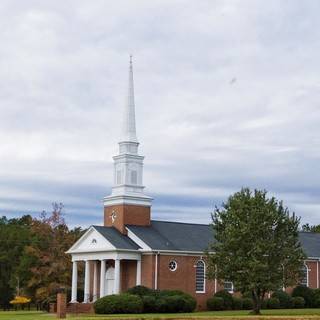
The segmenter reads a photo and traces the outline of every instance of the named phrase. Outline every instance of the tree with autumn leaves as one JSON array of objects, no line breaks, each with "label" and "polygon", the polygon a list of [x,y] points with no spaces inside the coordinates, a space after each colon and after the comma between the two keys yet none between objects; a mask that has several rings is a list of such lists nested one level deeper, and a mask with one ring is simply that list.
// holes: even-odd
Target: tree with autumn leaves
[{"label": "tree with autumn leaves", "polygon": [[80,228],[69,229],[66,224],[63,215],[63,205],[54,203],[53,208],[51,213],[42,212],[39,218],[32,218],[29,214],[18,219],[8,219],[5,217],[0,218],[0,304],[4,307],[9,305],[9,301],[16,295],[22,294],[31,298],[33,302],[41,303],[48,300],[56,291],[62,287],[68,289],[71,282],[71,258],[65,253],[82,234],[83,230]]}]

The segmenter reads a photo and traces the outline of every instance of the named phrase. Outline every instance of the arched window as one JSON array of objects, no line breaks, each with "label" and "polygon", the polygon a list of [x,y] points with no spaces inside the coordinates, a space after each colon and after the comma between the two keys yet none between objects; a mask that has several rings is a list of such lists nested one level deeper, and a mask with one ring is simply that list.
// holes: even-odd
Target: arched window
[{"label": "arched window", "polygon": [[309,285],[308,272],[308,268],[306,264],[304,264],[302,268],[302,277],[300,283],[303,287],[304,286],[308,287]]},{"label": "arched window", "polygon": [[204,293],[205,291],[205,264],[203,260],[199,260],[196,264],[196,292],[199,293]]}]

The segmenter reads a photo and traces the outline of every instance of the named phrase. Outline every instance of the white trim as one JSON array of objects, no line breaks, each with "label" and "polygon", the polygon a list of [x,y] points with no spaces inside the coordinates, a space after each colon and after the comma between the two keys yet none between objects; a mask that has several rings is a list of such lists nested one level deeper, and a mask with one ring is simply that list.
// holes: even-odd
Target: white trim
[{"label": "white trim", "polygon": [[[93,227],[95,226],[91,226],[73,245],[69,250],[65,252],[65,253],[69,254],[87,252],[95,252],[106,251],[107,248],[112,250],[116,250],[116,247],[110,242],[98,231]],[[85,242],[88,237],[95,232],[96,232],[99,239],[103,244],[103,246],[99,248],[89,247],[91,248],[82,249],[80,250],[78,249],[83,242]]]},{"label": "white trim", "polygon": [[226,290],[225,287],[224,288],[224,290],[230,293],[234,293],[234,285],[232,281],[227,281],[224,280],[224,285],[225,285],[226,282],[229,283],[231,283],[231,290]]},{"label": "white trim", "polygon": [[93,252],[81,253],[73,253],[72,256],[72,261],[76,261],[95,260],[114,260],[118,259],[133,260],[141,260],[141,254],[138,252],[132,253],[134,252],[109,252],[105,251],[107,252],[99,252],[91,253]]},{"label": "white trim", "polygon": [[150,254],[160,253],[163,255],[172,255],[172,254],[176,255],[185,256],[189,256],[200,257],[204,255],[204,252],[202,251],[194,251],[170,250],[159,250],[145,251],[141,250],[142,253],[147,255]]},{"label": "white trim", "polygon": [[151,197],[145,196],[142,192],[141,195],[113,195],[104,198],[103,200],[104,206],[108,206],[125,204],[129,204],[142,206],[151,207],[151,204],[153,199]]},{"label": "white trim", "polygon": [[[200,291],[197,291],[196,289],[196,293],[206,293],[206,264],[205,262],[202,258],[200,259],[196,262],[195,268],[196,266],[196,273],[197,271],[197,264],[200,262],[202,262],[204,267],[204,274],[203,287],[204,289]],[[197,279],[195,276],[196,283],[197,285]]]},{"label": "white trim", "polygon": [[127,232],[127,236],[137,244],[141,249],[138,250],[142,250],[151,251],[152,249],[133,232],[132,231],[129,227],[126,227]]}]

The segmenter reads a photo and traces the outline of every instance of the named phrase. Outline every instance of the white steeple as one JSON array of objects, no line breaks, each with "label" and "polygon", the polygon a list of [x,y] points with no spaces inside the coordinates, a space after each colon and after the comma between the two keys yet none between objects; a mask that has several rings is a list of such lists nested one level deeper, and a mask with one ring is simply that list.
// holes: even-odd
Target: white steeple
[{"label": "white steeple", "polygon": [[121,142],[139,142],[137,141],[136,132],[135,113],[134,92],[133,71],[132,60],[132,56],[130,56],[129,76],[127,102],[125,106],[124,113],[122,128],[122,133]]},{"label": "white steeple", "polygon": [[119,144],[119,154],[113,157],[114,163],[114,180],[111,195],[104,198],[104,205],[125,204],[134,204],[147,206],[151,206],[151,202],[152,198],[144,194],[143,177],[143,156],[138,155],[138,148],[139,144],[136,135],[135,112],[133,75],[132,56],[130,56],[128,94],[127,101],[125,105],[123,119],[121,137]]}]

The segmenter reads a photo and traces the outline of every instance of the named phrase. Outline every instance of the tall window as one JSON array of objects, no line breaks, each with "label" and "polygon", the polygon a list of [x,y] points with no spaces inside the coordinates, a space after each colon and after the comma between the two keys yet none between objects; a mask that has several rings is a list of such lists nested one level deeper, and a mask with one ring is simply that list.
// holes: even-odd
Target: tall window
[{"label": "tall window", "polygon": [[233,292],[234,291],[234,287],[232,282],[230,281],[224,281],[224,290],[229,292]]},{"label": "tall window", "polygon": [[301,285],[304,286],[308,287],[309,283],[308,285],[308,268],[306,264],[304,264],[302,268],[302,272],[303,274],[302,278],[300,282]]},{"label": "tall window", "polygon": [[204,293],[205,291],[205,264],[203,260],[199,260],[196,265],[196,292],[200,293]]}]

